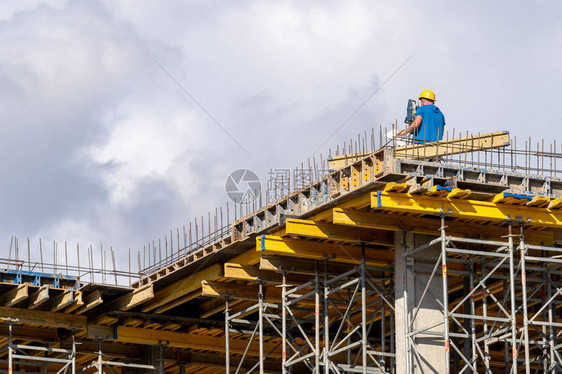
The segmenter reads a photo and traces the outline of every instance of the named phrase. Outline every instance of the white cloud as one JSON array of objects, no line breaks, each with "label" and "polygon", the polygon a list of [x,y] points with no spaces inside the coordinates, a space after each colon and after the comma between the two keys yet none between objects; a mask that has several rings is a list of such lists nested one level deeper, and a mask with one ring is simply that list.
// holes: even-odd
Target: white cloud
[{"label": "white cloud", "polygon": [[[4,238],[13,233],[51,238],[110,243],[119,248],[137,247],[196,216],[204,215],[226,199],[223,183],[230,172],[241,167],[253,168],[265,181],[268,168],[292,168],[308,156],[415,51],[415,56],[325,147],[341,144],[365,129],[403,119],[406,101],[423,89],[433,88],[450,126],[484,132],[508,128],[521,137],[554,129],[557,88],[561,84],[560,50],[554,47],[562,32],[561,22],[555,17],[557,6],[546,2],[520,9],[502,3],[482,5],[467,3],[422,4],[414,2],[327,1],[203,2],[119,1],[58,1],[48,2],[4,2],[0,9],[0,39],[4,48],[0,60],[0,155],[5,162],[1,164],[4,214],[0,221]],[[212,115],[212,119],[150,58],[149,53]],[[213,120],[217,120],[256,160],[250,159]]]}]

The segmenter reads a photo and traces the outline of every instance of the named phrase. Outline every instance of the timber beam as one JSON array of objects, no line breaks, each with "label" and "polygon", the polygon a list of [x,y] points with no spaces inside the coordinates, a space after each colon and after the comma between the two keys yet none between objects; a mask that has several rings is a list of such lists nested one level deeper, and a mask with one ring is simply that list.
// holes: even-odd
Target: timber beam
[{"label": "timber beam", "polygon": [[394,246],[394,235],[390,232],[382,230],[372,230],[360,228],[353,228],[331,224],[329,223],[298,219],[286,219],[285,236],[291,236],[306,237],[311,238],[354,243],[363,242],[377,245],[390,246]]},{"label": "timber beam", "polygon": [[[253,301],[258,300],[259,290],[258,285],[240,285],[232,283],[206,281],[202,281],[201,285],[202,289],[202,296],[211,297],[218,297],[234,299],[253,300]],[[281,292],[280,288],[273,286],[269,286],[263,288],[264,298],[270,301],[281,301]]]},{"label": "timber beam", "polygon": [[154,294],[154,298],[145,304],[142,309],[142,312],[148,312],[156,309],[156,313],[161,313],[165,311],[162,307],[179,299],[200,290],[202,280],[215,280],[221,278],[223,275],[223,268],[222,264],[214,264],[197,272],[158,291]]},{"label": "timber beam", "polygon": [[35,291],[29,295],[28,300],[28,308],[30,309],[34,309],[38,307],[44,303],[45,302],[49,300],[49,285],[45,285],[40,287]]},{"label": "timber beam", "polygon": [[402,147],[396,147],[394,151],[395,157],[400,158],[430,158],[440,156],[452,155],[478,151],[486,149],[491,149],[505,147],[510,145],[509,132],[503,131],[473,136],[461,137],[433,142],[413,144]]},{"label": "timber beam", "polygon": [[[170,348],[182,348],[225,353],[225,338],[221,336],[202,335],[193,333],[158,330],[151,334],[147,333],[147,330],[143,328],[123,326],[110,326],[88,325],[88,336],[92,339],[101,339],[123,343],[150,345],[166,344]],[[248,340],[244,339],[230,339],[230,354],[244,354],[248,344]],[[271,353],[270,357],[281,358],[281,351],[279,345],[271,342],[264,342],[264,350]],[[255,339],[250,345],[247,354],[251,356],[259,356],[258,341]]]},{"label": "timber beam", "polygon": [[68,314],[37,310],[33,310],[9,307],[0,307],[0,315],[5,320],[10,318],[24,324],[31,324],[51,327],[56,328],[62,328],[72,330],[85,330],[87,318],[83,316]]},{"label": "timber beam", "polygon": [[7,306],[12,306],[24,300],[28,297],[28,292],[29,288],[28,284],[20,284],[11,289],[0,296],[0,305]]},{"label": "timber beam", "polygon": [[106,304],[102,304],[101,308],[105,311],[114,310],[128,310],[143,303],[150,301],[154,298],[154,293],[153,284],[148,284],[141,287],[135,289],[131,291],[126,294],[121,296],[116,299],[111,301]]}]

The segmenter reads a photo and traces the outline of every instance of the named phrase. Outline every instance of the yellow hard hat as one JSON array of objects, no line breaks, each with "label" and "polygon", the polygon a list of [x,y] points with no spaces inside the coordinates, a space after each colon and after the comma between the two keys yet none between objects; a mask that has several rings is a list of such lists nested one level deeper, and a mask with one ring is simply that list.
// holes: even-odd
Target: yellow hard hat
[{"label": "yellow hard hat", "polygon": [[420,93],[419,99],[421,99],[423,98],[428,100],[435,101],[435,95],[433,91],[429,90],[425,90]]}]

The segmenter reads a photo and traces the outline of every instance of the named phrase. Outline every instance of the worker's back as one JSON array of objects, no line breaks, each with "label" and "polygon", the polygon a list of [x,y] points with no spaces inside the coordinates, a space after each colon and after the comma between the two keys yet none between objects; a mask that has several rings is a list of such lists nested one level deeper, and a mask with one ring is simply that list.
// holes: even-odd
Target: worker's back
[{"label": "worker's back", "polygon": [[443,114],[437,106],[429,104],[418,107],[416,112],[416,116],[422,116],[422,124],[414,130],[414,137],[416,141],[423,142],[428,142],[442,140],[445,123],[445,119]]}]

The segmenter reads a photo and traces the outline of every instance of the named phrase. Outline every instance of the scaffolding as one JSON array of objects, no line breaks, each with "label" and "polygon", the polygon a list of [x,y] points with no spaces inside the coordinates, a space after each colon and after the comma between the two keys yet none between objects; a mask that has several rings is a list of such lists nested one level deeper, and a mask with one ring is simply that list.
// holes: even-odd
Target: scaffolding
[{"label": "scaffolding", "polygon": [[[17,237],[4,266],[0,309],[9,317],[6,369],[15,363],[41,369],[46,373],[116,373],[156,371],[160,373],[306,373],[519,373],[562,373],[561,337],[562,273],[562,180],[558,178],[556,146],[518,149],[505,132],[447,139],[433,144],[392,144],[370,152],[363,139],[353,148],[354,154],[331,157],[333,171],[265,206],[256,200],[250,213],[230,223],[229,211],[198,221],[193,229],[172,231],[162,242],[153,242],[143,253],[137,252],[138,271],[125,272],[106,266],[107,258],[113,263],[114,251],[99,250],[100,270],[94,267],[92,247],[87,250],[88,267],[77,264],[35,262],[21,260]],[[11,333],[14,322],[26,324],[25,334]],[[40,339],[42,324],[47,323],[50,344]],[[62,338],[73,340],[65,346],[59,343]]]},{"label": "scaffolding", "polygon": [[[499,369],[490,366],[492,346],[496,353],[503,354],[506,372],[516,373],[522,370],[526,373],[536,372],[555,373],[561,370],[559,338],[558,330],[562,325],[555,320],[562,290],[562,284],[559,280],[561,259],[561,248],[525,244],[524,238],[524,222],[506,222],[506,241],[482,240],[456,237],[447,235],[445,217],[441,217],[440,236],[420,246],[406,250],[402,255],[404,273],[402,289],[406,292],[408,281],[424,272],[430,274],[420,298],[405,318],[406,332],[405,362],[406,372],[414,372],[414,368],[424,366],[416,344],[426,337],[438,337],[441,342],[446,372],[465,373],[492,373]],[[420,306],[427,298],[433,298],[441,308],[442,321],[429,324],[423,320],[414,327]],[[428,291],[440,275],[442,279],[441,294],[435,295]],[[435,247],[439,249],[437,256],[429,256],[425,253]],[[459,289],[456,300],[451,300],[455,286]],[[422,260],[423,264],[412,264],[409,260]],[[433,258],[434,265],[430,267],[429,258]],[[409,300],[406,294],[403,300]]]},{"label": "scaffolding", "polygon": [[[307,368],[313,373],[394,373],[396,355],[394,349],[394,335],[393,270],[391,266],[383,267],[367,266],[365,262],[365,246],[357,265],[346,266],[347,270],[339,273],[333,271],[328,260],[318,261],[309,281],[293,286],[287,278],[296,269],[280,270],[282,275],[280,303],[265,301],[262,280],[259,284],[258,303],[233,314],[229,314],[229,298],[226,298],[225,336],[227,351],[226,372],[231,373],[228,359],[231,355],[228,349],[231,331],[240,333],[239,329],[231,329],[234,323],[253,326],[248,344],[248,349],[257,339],[259,343],[259,356],[256,363],[247,373],[264,372],[264,362],[278,350],[279,343],[266,353],[262,345],[266,336],[265,329],[280,338],[281,358],[280,366],[282,373],[294,372],[298,366]],[[246,315],[253,315],[256,319],[240,319]],[[239,374],[242,360],[234,372]],[[246,359],[247,349],[241,358]]]}]

